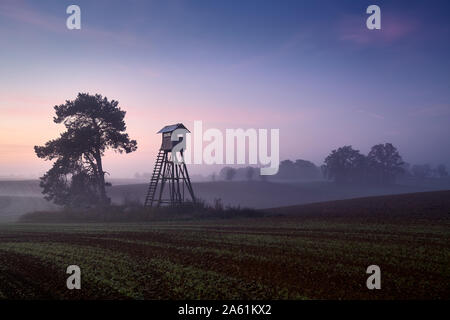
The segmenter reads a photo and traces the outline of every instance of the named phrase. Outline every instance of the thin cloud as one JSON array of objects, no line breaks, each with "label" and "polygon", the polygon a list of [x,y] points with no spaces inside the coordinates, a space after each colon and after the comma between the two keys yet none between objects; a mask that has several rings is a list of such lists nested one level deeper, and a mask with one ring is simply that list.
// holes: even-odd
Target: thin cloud
[{"label": "thin cloud", "polygon": [[379,114],[371,112],[366,111],[362,109],[358,109],[357,111],[356,109],[356,112],[364,114],[368,116],[376,119],[383,120],[385,119],[385,117]]},{"label": "thin cloud", "polygon": [[[61,34],[69,32],[66,27],[66,16],[64,11],[59,18],[40,11],[32,7],[25,2],[19,0],[15,1],[7,0],[3,0],[0,4],[0,16],[16,23],[22,24],[26,26],[32,26],[36,29],[40,29]],[[111,41],[123,45],[127,45],[129,46],[138,44],[139,41],[135,35],[126,32],[105,30],[93,27],[88,24],[82,23],[82,30],[70,31],[72,33],[76,32],[84,37],[88,37],[93,40],[100,41]]]},{"label": "thin cloud", "polygon": [[56,32],[60,29],[62,29],[60,26],[61,24],[59,20],[54,17],[49,15],[45,16],[40,13],[32,8],[27,4],[23,1],[17,0],[18,1],[5,0],[0,3],[0,15],[5,18],[21,23]]},{"label": "thin cloud", "polygon": [[415,117],[438,117],[450,115],[450,105],[448,104],[437,104],[439,105],[434,105],[416,109],[408,114],[410,115],[408,116]]},{"label": "thin cloud", "polygon": [[292,35],[285,41],[279,45],[259,54],[246,58],[241,61],[230,66],[230,68],[234,69],[238,69],[261,64],[269,60],[280,56],[291,50],[298,49],[305,50],[310,50],[315,49],[315,45],[311,43],[312,34],[306,30],[302,30],[296,32]]}]

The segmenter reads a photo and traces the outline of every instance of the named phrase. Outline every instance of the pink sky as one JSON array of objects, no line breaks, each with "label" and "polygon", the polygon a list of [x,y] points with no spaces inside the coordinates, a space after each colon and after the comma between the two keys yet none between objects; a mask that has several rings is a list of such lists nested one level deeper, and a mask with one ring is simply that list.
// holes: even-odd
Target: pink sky
[{"label": "pink sky", "polygon": [[[136,172],[150,172],[160,141],[156,133],[164,125],[181,122],[190,128],[194,120],[202,120],[205,128],[280,128],[280,158],[313,160],[318,166],[332,149],[349,144],[366,153],[373,144],[390,142],[397,146],[406,160],[414,163],[450,161],[450,150],[439,147],[448,144],[449,128],[449,44],[443,41],[450,33],[446,11],[412,4],[407,7],[393,3],[382,5],[382,31],[372,32],[365,29],[366,12],[353,2],[339,5],[331,1],[326,6],[316,3],[306,6],[301,2],[278,5],[276,11],[267,1],[256,7],[243,2],[238,9],[218,2],[204,8],[195,2],[137,2],[124,8],[123,2],[79,1],[83,14],[82,30],[70,31],[65,28],[66,4],[62,1],[45,1],[35,2],[22,0],[0,2],[0,40],[2,44],[0,55],[0,175],[40,176],[52,165],[34,156],[33,147],[57,137],[63,127],[52,122],[53,106],[75,98],[78,92],[98,93],[116,101],[127,112],[126,121],[129,135],[138,141],[138,151],[128,155],[107,154],[106,169],[114,177],[131,177]],[[213,168],[193,166],[192,172],[210,172]]]}]

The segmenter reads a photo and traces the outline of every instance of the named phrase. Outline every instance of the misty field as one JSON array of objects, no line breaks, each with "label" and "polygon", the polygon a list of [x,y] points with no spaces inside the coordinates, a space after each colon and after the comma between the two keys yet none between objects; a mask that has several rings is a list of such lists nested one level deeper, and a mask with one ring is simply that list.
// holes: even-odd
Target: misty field
[{"label": "misty field", "polygon": [[[392,219],[376,216],[316,216],[290,215],[248,219],[157,222],[138,224],[0,224],[0,297],[19,299],[215,299],[450,299],[450,237],[449,206],[435,205],[435,212],[428,220],[416,209],[431,210],[425,198],[434,196],[448,203],[443,196],[450,192],[395,198],[404,204],[391,212]],[[66,266],[74,264],[80,266],[82,274],[82,289],[70,291],[66,287]],[[366,286],[366,268],[373,263],[381,267],[381,290],[368,290]],[[356,209],[354,200],[345,200],[350,208]],[[404,211],[408,208],[416,208],[410,216]],[[391,202],[379,199],[380,204]],[[285,210],[292,212],[292,207]]]}]

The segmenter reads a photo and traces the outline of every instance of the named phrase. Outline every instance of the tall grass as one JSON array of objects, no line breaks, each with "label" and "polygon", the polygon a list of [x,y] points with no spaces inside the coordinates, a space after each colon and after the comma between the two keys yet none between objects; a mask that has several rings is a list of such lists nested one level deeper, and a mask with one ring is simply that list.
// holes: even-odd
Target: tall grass
[{"label": "tall grass", "polygon": [[224,219],[238,217],[259,217],[265,215],[261,212],[250,208],[245,208],[229,206],[224,207],[220,199],[215,199],[213,204],[208,204],[200,199],[195,203],[187,203],[177,206],[145,207],[137,202],[127,202],[122,205],[114,205],[99,207],[86,208],[82,209],[78,208],[65,208],[58,211],[36,211],[25,214],[19,218],[19,222],[40,223],[65,223],[104,222],[134,222],[149,221],[172,220],[211,219]]}]

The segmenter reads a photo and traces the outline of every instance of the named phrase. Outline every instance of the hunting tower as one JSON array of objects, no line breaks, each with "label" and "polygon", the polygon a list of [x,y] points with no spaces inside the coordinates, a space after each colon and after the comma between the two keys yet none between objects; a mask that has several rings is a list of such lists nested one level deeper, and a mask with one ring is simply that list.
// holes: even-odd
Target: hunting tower
[{"label": "hunting tower", "polygon": [[[183,129],[187,132],[191,132],[181,123],[166,126],[156,133],[162,133],[162,143],[156,159],[152,176],[149,185],[147,194],[144,206],[154,206],[158,207],[162,204],[167,204],[173,206],[182,205],[185,201],[185,188],[192,202],[195,202],[195,197],[183,155],[185,149],[179,149],[181,161],[174,161],[175,154],[171,152],[173,147],[182,142],[182,136],[178,140],[172,141],[172,133],[178,129]],[[168,190],[164,193],[166,185]]]}]

